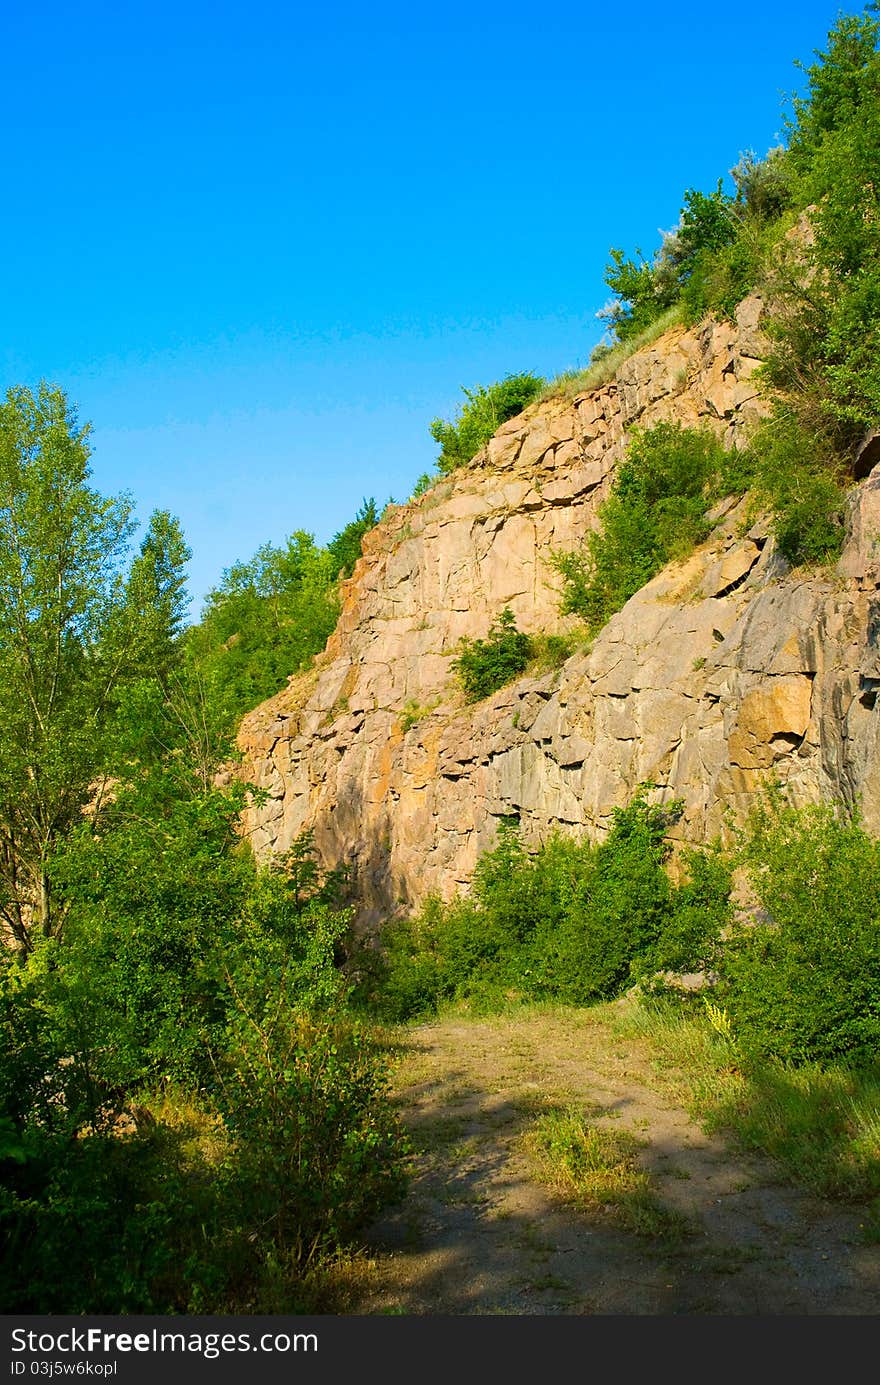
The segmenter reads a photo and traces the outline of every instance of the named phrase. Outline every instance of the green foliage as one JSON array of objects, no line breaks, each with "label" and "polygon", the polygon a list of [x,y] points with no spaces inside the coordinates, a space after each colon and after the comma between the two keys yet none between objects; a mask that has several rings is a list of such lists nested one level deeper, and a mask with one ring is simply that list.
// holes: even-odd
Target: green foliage
[{"label": "green foliage", "polygon": [[640,251],[636,251],[637,260],[627,259],[620,248],[610,249],[611,263],[606,267],[605,280],[617,299],[599,314],[614,332],[616,340],[622,344],[640,335],[676,301],[678,286],[674,276],[662,272],[659,253],[653,264],[646,261]]},{"label": "green foliage", "polygon": [[880,847],[854,822],[845,820],[827,805],[795,810],[773,795],[753,812],[743,846],[743,858],[764,915],[761,921],[740,925],[721,953],[721,996],[731,1016],[737,1040],[749,1051],[797,1062],[816,1060],[876,1061],[880,1052]]},{"label": "green foliage", "polygon": [[352,521],[336,534],[327,547],[340,576],[348,578],[352,574],[356,561],[361,557],[361,542],[364,534],[376,526],[380,519],[375,498],[363,499],[362,506]]},{"label": "green foliage", "polygon": [[815,434],[807,431],[797,417],[778,408],[770,420],[755,433],[750,450],[753,486],[759,500],[771,511],[773,531],[781,552],[792,565],[833,561],[839,556],[844,538],[843,518],[844,490],[835,475],[834,454]]},{"label": "green foliage", "polygon": [[312,534],[296,530],[283,546],[263,545],[249,561],[236,563],[227,569],[219,586],[208,594],[200,622],[187,632],[185,642],[192,682],[196,682],[215,719],[230,733],[242,714],[282,689],[291,675],[308,668],[335,628],[339,612],[339,579],[349,577],[360,555],[363,536],[379,522],[376,500],[365,498],[354,519],[335,535],[325,549],[317,545]]},{"label": "green foliage", "polygon": [[115,771],[115,715],[125,682],[146,671],[155,678],[167,673],[184,610],[183,567],[189,555],[176,521],[164,513],[154,515],[139,554],[126,577],[125,560],[133,526],[128,498],[104,498],[89,486],[88,426],[81,426],[61,389],[42,383],[36,394],[23,387],[10,390],[0,408],[0,684],[0,910],[19,948],[30,948],[36,929],[48,936],[60,926],[52,908],[46,864],[59,837],[78,820],[100,777]]},{"label": "green foliage", "polygon": [[857,125],[867,100],[876,95],[876,53],[880,22],[864,13],[860,16],[840,15],[828,35],[828,52],[816,51],[817,62],[806,66],[800,62],[796,64],[808,76],[808,95],[794,99],[795,120],[789,123],[789,150],[792,161],[799,170],[809,170],[826,141],[840,129]]},{"label": "green foliage", "polygon": [[706,195],[692,188],[685,192],[680,224],[676,233],[678,262],[684,272],[688,272],[688,266],[704,253],[719,250],[731,243],[735,236],[735,225],[731,216],[732,199],[723,193],[720,180],[712,194]]},{"label": "green foliage", "polygon": [[249,562],[235,564],[225,572],[222,583],[208,595],[200,623],[187,633],[187,646],[201,681],[221,700],[230,723],[284,686],[290,675],[308,666],[334,629],[339,610],[336,578],[360,549],[360,532],[353,538],[358,520],[337,536],[337,552],[319,548],[310,534],[297,530],[282,548],[264,544]]},{"label": "green foliage", "polygon": [[515,821],[501,822],[497,847],[480,858],[469,897],[446,904],[432,899],[415,919],[395,921],[383,933],[384,969],[375,1000],[384,1014],[401,1020],[430,1010],[445,1001],[465,998],[479,1008],[495,1008],[510,999],[560,1000],[582,1005],[617,995],[639,978],[648,978],[661,969],[695,970],[713,956],[718,935],[729,918],[730,877],[719,852],[693,853],[687,858],[688,877],[673,887],[664,867],[670,849],[665,834],[681,805],[650,805],[642,792],[624,809],[615,810],[609,835],[598,846],[554,836],[535,853],[525,851]]},{"label": "green foliage", "polygon": [[[21,964],[8,960],[0,973],[0,1130],[6,1155],[0,1162],[0,1292],[19,1311],[276,1311],[302,1300],[310,1265],[350,1238],[401,1188],[403,1143],[387,1099],[384,1067],[342,1010],[347,987],[335,957],[350,916],[335,903],[341,880],[318,869],[307,837],[273,870],[258,870],[246,853],[229,850],[235,803],[217,790],[169,800],[153,831],[144,831],[148,799],[143,784],[121,796],[100,838],[89,840],[86,829],[69,843],[55,870],[70,907],[63,944],[51,939]],[[197,1144],[178,1135],[182,1112],[204,1132]]]},{"label": "green foliage", "polygon": [[528,635],[517,630],[514,616],[510,608],[505,608],[493,624],[486,640],[462,638],[460,651],[453,664],[467,701],[472,702],[486,697],[515,678],[525,670],[531,656],[532,642]]},{"label": "green foliage", "polygon": [[528,372],[510,375],[487,387],[480,385],[471,390],[463,388],[466,401],[461,407],[454,421],[433,420],[430,426],[431,435],[442,448],[436,464],[440,472],[446,474],[467,463],[493,435],[501,424],[518,414],[537,396],[544,384],[544,380]]},{"label": "green foliage", "polygon": [[737,224],[733,212],[733,199],[722,193],[720,180],[718,186],[709,196],[690,188],[685,193],[679,224],[675,230],[665,235],[659,249],[650,263],[637,251],[638,262],[625,258],[622,249],[611,249],[611,262],[606,268],[605,281],[615,295],[615,301],[600,314],[614,330],[617,340],[623,343],[638,335],[685,294],[686,299],[692,280],[703,281],[713,256],[736,240]]},{"label": "green foliage", "polygon": [[737,203],[730,209],[731,224],[737,229],[729,241],[715,249],[707,250],[695,259],[686,282],[682,286],[681,299],[686,319],[691,324],[697,323],[709,313],[733,321],[739,304],[746,295],[765,283],[769,266],[775,263],[781,238],[788,224],[784,209],[774,216],[751,211]]},{"label": "green foliage", "polygon": [[[794,99],[794,119],[787,122],[788,148],[773,148],[762,161],[749,150],[732,171],[736,192],[731,198],[718,187],[709,197],[693,190],[686,191],[679,226],[665,236],[652,261],[627,259],[615,249],[605,278],[617,297],[604,314],[622,343],[638,333],[667,306],[680,300],[692,323],[709,311],[731,318],[744,294],[758,287],[773,306],[769,330],[775,342],[764,374],[768,384],[785,394],[787,408],[797,416],[805,432],[818,434],[841,459],[880,418],[880,239],[877,200],[880,136],[880,20],[866,13],[861,16],[840,16],[828,35],[827,52],[816,52],[817,61],[803,68],[808,78],[808,94]],[[808,211],[816,240],[807,248],[789,245],[782,239],[799,209]]]},{"label": "green foliage", "polygon": [[789,318],[783,318],[777,336],[779,356],[772,362],[777,374],[786,364],[786,349],[796,352],[796,364],[809,389],[816,391],[827,422],[845,438],[857,438],[880,419],[880,230],[877,187],[880,176],[880,56],[875,54],[868,72],[871,80],[855,120],[825,137],[807,182],[809,198],[819,206],[814,218],[815,240],[811,256],[816,275],[808,289],[791,289],[788,299]]},{"label": "green foliage", "polygon": [[633,430],[627,456],[620,467],[610,494],[598,512],[602,528],[588,537],[586,553],[556,553],[552,559],[565,580],[562,610],[583,617],[591,633],[597,630],[670,560],[684,556],[710,532],[705,513],[722,476],[730,470],[730,458],[710,431],[687,429],[675,423],[662,423],[649,430]]},{"label": "green foliage", "polygon": [[731,172],[736,189],[735,201],[744,218],[751,218],[760,225],[774,221],[791,207],[794,195],[792,161],[782,145],[771,148],[763,159],[759,159],[753,150],[746,151]]},{"label": "green foliage", "polygon": [[226,1051],[218,1058],[218,1101],[226,1126],[241,1150],[237,1170],[242,1211],[249,1225],[261,1227],[264,1246],[305,1264],[317,1249],[336,1248],[350,1241],[385,1204],[401,1193],[400,1133],[386,1100],[387,1081],[365,1036],[345,1020],[317,1022],[303,1013],[301,998],[291,978],[283,974],[267,994],[235,987],[236,1008],[229,1025]]}]

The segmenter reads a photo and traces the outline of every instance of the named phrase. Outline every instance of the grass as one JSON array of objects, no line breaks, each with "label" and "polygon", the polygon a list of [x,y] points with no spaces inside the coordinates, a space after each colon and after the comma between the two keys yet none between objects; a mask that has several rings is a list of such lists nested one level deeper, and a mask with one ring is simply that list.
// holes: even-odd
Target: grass
[{"label": "grass", "polygon": [[[617,1010],[615,1022],[621,1033],[645,1039],[653,1050],[659,1076],[665,1088],[689,1109],[708,1131],[732,1133],[744,1148],[765,1153],[777,1160],[796,1181],[822,1196],[860,1201],[880,1198],[880,1069],[853,1069],[840,1065],[805,1064],[796,1067],[773,1061],[748,1059],[738,1052],[735,1039],[713,1027],[710,1016],[663,1001],[644,1002]],[[877,1232],[880,1236],[880,1205],[878,1201]]]},{"label": "grass", "polygon": [[685,1220],[662,1203],[653,1190],[650,1175],[640,1167],[637,1155],[643,1143],[630,1133],[622,1130],[609,1130],[590,1121],[580,1106],[565,1106],[547,1111],[534,1122],[523,1138],[537,1176],[572,1204],[586,1211],[607,1211],[621,1227],[640,1235],[653,1238],[679,1239],[687,1229]]},{"label": "grass", "polygon": [[421,704],[415,699],[409,699],[404,705],[399,715],[401,730],[406,733],[422,720],[430,716],[439,704],[439,699],[435,699],[429,704]]},{"label": "grass", "polygon": [[530,657],[524,673],[528,677],[536,677],[559,668],[575,653],[586,649],[589,643],[584,629],[560,634],[537,633],[530,636],[531,644]]},{"label": "grass", "polygon": [[682,304],[676,304],[665,312],[641,333],[629,340],[615,346],[599,360],[583,369],[563,372],[545,386],[536,398],[538,402],[559,398],[571,399],[590,390],[602,387],[612,379],[621,365],[636,352],[652,344],[669,329],[683,322]]}]

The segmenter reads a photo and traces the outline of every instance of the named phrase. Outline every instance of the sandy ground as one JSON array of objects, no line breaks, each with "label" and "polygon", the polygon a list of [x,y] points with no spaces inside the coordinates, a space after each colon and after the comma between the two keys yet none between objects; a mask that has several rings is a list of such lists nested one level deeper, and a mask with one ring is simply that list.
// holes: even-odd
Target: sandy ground
[{"label": "sandy ground", "polygon": [[[880,1308],[880,1248],[861,1239],[858,1209],[830,1203],[789,1185],[771,1162],[733,1152],[660,1092],[647,1050],[632,1040],[622,1040],[587,1011],[486,1019],[455,1018],[413,1029],[395,1076],[397,1096],[416,1151],[410,1194],[371,1229],[368,1247],[373,1263],[354,1311],[363,1314],[874,1315]],[[680,1240],[644,1237],[622,1229],[607,1212],[586,1213],[567,1205],[534,1178],[521,1135],[546,1102],[582,1103],[603,1121],[628,1130],[645,1142],[639,1156],[663,1202],[686,1218],[691,1231]]]}]

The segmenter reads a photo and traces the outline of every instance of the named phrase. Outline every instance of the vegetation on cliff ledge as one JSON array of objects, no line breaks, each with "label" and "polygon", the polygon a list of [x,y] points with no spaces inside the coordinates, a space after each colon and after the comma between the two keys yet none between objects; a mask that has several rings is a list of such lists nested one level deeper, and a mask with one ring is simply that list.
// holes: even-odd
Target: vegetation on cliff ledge
[{"label": "vegetation on cliff ledge", "polygon": [[[355,947],[345,880],[319,869],[307,837],[272,867],[259,867],[235,830],[244,803],[258,791],[220,775],[240,714],[310,662],[336,623],[339,579],[349,575],[379,510],[371,499],[325,548],[301,530],[228,569],[196,627],[185,627],[185,539],[175,518],[157,511],[133,557],[131,503],[92,489],[87,432],[59,388],[11,389],[0,407],[0,1291],[6,1312],[286,1313],[323,1307],[321,1272],[402,1189],[407,1147],[388,1097],[385,1061],[354,1001],[402,1019],[453,1001],[483,1008],[538,999],[590,1004],[636,987],[668,1027],[714,1055],[709,1080],[725,1101],[702,1105],[768,1150],[833,1148],[838,1170],[814,1185],[880,1193],[875,1076],[880,1058],[880,849],[852,818],[830,807],[798,810],[771,794],[728,854],[715,845],[685,853],[672,878],[670,832],[680,805],[654,802],[647,787],[614,815],[601,842],[555,838],[531,851],[513,822],[478,865],[471,894],[387,926],[382,953]],[[842,498],[861,439],[880,423],[880,21],[871,14],[838,19],[795,107],[786,146],[736,166],[733,193],[685,191],[680,222],[650,261],[612,250],[609,362],[674,316],[731,315],[746,292],[759,289],[771,309],[765,381],[776,405],[745,453],[724,453],[709,435],[668,425],[636,432],[584,554],[559,557],[568,607],[595,629],[659,568],[706,535],[712,498],[749,487],[770,509],[779,547],[791,563],[827,561],[840,547]],[[456,421],[432,423],[443,473],[471,459],[500,425],[536,398],[544,383],[529,372],[469,391]],[[456,661],[467,698],[480,697],[523,669],[537,647],[505,610],[484,640],[465,642]],[[731,872],[740,870],[760,907],[745,920],[731,906]],[[675,978],[700,972],[703,994],[680,995]],[[787,1094],[759,1123],[755,1094]],[[863,1078],[871,1109],[852,1095]]]}]

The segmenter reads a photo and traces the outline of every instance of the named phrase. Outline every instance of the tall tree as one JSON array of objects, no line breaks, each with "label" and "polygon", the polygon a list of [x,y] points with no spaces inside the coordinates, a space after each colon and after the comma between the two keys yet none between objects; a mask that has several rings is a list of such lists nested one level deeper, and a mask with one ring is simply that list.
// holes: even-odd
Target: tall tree
[{"label": "tall tree", "polygon": [[28,951],[35,928],[50,936],[61,924],[53,915],[48,866],[56,842],[93,801],[96,781],[112,770],[110,731],[120,685],[160,651],[167,655],[180,615],[182,564],[188,555],[175,520],[155,515],[143,547],[127,577],[125,567],[134,526],[128,497],[104,497],[89,485],[89,425],[80,425],[62,390],[42,382],[35,393],[22,386],[10,390],[0,405],[0,913],[14,947]]}]

